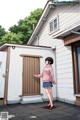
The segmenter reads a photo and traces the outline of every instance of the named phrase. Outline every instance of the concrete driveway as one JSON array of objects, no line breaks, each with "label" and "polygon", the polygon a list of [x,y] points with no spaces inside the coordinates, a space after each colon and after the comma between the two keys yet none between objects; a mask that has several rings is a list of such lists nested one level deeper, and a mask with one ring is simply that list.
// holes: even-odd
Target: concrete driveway
[{"label": "concrete driveway", "polygon": [[[6,118],[8,117],[9,118],[8,120],[75,120],[80,120],[80,107],[73,105],[69,104],[56,101],[55,100],[54,105],[57,107],[52,110],[46,109],[43,108],[43,106],[47,105],[47,102],[42,103],[26,104],[25,105],[17,104],[11,105],[0,107],[0,118],[1,120],[6,120],[8,119],[5,119]],[[2,116],[4,119],[2,119],[1,118]]]}]

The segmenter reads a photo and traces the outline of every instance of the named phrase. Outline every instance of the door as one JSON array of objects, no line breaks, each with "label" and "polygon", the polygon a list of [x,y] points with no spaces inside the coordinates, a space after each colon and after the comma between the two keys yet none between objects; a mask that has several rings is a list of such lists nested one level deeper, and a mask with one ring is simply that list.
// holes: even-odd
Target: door
[{"label": "door", "polygon": [[74,82],[75,94],[80,94],[80,42],[77,43],[76,43],[72,46],[73,54],[73,61],[74,75]]},{"label": "door", "polygon": [[0,98],[4,98],[4,92],[5,86],[5,82],[6,68],[6,57],[7,53],[5,52],[0,52]]},{"label": "door", "polygon": [[39,95],[40,93],[40,82],[39,78],[34,78],[33,74],[34,75],[35,74],[39,74],[40,72],[40,58],[39,57],[27,56],[28,57],[23,57],[23,88],[22,92],[23,96],[32,95]]},{"label": "door", "polygon": [[74,85],[75,91],[74,91],[76,95],[76,99],[75,104],[79,106],[80,106],[80,42],[77,43],[76,42],[72,48],[74,49],[72,49],[73,51],[73,61],[74,75]]},{"label": "door", "polygon": [[80,94],[80,47],[77,47],[77,63],[78,75],[78,90]]}]

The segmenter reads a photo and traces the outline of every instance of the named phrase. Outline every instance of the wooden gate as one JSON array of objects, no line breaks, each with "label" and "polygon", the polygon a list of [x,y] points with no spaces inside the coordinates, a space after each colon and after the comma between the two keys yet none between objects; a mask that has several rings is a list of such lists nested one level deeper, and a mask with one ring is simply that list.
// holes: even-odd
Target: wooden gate
[{"label": "wooden gate", "polygon": [[40,58],[39,57],[31,56],[23,56],[23,79],[22,94],[23,96],[32,95],[39,95],[40,93],[40,82],[39,78],[36,78],[32,75],[37,74],[41,73],[40,72]]}]

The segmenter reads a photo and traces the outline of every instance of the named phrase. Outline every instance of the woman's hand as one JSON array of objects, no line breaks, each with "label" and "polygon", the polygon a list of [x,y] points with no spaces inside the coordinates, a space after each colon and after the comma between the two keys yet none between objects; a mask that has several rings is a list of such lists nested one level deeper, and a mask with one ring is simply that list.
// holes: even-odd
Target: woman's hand
[{"label": "woman's hand", "polygon": [[34,77],[36,77],[38,76],[34,74]]},{"label": "woman's hand", "polygon": [[53,83],[54,84],[56,84],[55,80]]}]

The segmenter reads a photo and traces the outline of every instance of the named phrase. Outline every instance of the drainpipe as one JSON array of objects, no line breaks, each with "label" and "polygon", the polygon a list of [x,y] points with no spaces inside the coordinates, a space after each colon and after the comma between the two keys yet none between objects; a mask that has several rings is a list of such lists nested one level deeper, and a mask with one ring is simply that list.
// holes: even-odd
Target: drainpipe
[{"label": "drainpipe", "polygon": [[80,32],[77,32],[72,30],[71,33],[73,33],[79,35],[80,35]]},{"label": "drainpipe", "polygon": [[39,45],[39,37],[37,36],[33,37],[36,38],[38,43],[38,47]]},{"label": "drainpipe", "polygon": [[57,70],[56,65],[57,67],[56,62],[56,46],[54,46],[53,48],[52,46],[53,53],[54,51],[55,59],[55,74],[56,86],[56,100],[58,100],[58,87],[57,83],[58,85],[57,74]]}]

